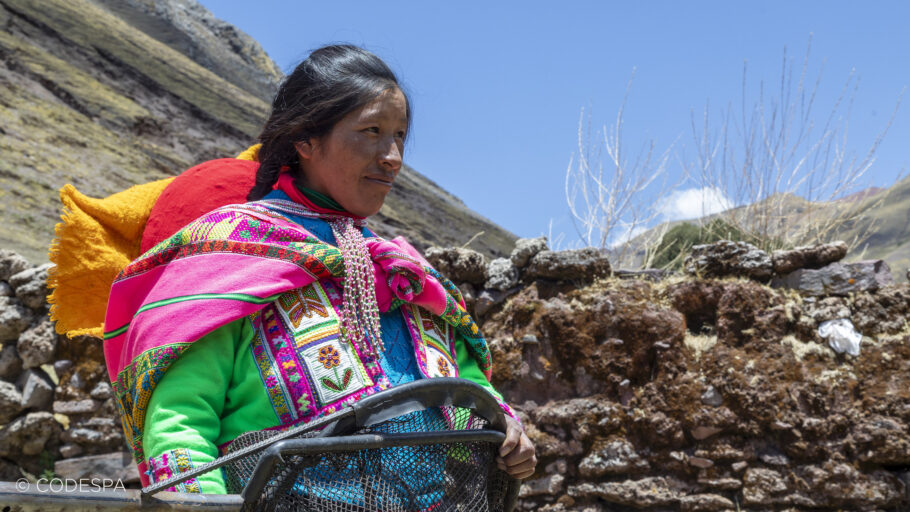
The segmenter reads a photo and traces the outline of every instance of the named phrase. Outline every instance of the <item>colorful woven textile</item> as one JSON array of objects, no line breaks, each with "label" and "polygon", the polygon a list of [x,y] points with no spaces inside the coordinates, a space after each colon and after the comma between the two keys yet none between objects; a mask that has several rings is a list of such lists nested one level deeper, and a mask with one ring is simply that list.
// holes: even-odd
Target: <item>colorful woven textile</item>
[{"label": "colorful woven textile", "polygon": [[[300,216],[301,206],[289,201],[271,200],[224,207],[202,216],[127,266],[114,281],[105,319],[105,356],[127,439],[139,463],[143,461],[141,442],[146,407],[154,388],[171,363],[196,340],[219,326],[256,312],[285,293],[317,281],[330,280],[341,286],[345,277],[345,264],[340,249],[321,241],[276,210],[293,211]],[[492,366],[489,350],[475,322],[466,311],[458,288],[431,268],[416,250],[400,237],[389,241],[370,236],[365,242],[372,262],[377,302],[381,312],[407,302],[419,305],[461,332],[485,376],[489,379]],[[324,214],[311,213],[323,219]]]},{"label": "colorful woven textile", "polygon": [[101,336],[106,305],[111,284],[122,268],[141,254],[140,245],[143,229],[156,199],[174,178],[170,178],[132,187],[103,199],[91,198],[80,193],[71,185],[65,185],[59,193],[65,209],[56,228],[56,237],[50,249],[50,261],[54,263],[48,279],[51,320],[55,321],[57,332],[71,337],[81,335]]},{"label": "colorful woven textile", "polygon": [[238,155],[237,159],[223,159],[206,162],[192,168],[180,176],[138,185],[104,198],[92,198],[84,195],[69,184],[60,189],[60,196],[64,210],[49,252],[50,261],[56,265],[50,270],[48,282],[51,319],[55,322],[57,332],[71,337],[82,335],[101,337],[105,330],[103,323],[112,281],[124,267],[162,239],[204,213],[225,205],[245,202],[247,192],[254,181],[259,143]]}]

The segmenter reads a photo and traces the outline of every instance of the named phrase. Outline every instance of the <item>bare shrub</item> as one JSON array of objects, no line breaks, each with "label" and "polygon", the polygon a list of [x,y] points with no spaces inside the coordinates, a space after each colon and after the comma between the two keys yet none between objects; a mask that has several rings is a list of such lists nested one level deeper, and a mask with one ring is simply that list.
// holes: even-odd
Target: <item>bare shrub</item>
[{"label": "bare shrub", "polygon": [[630,80],[613,126],[604,128],[592,137],[592,122],[582,109],[578,132],[578,154],[571,159],[566,174],[566,199],[578,237],[589,246],[611,248],[614,260],[620,265],[649,267],[656,262],[673,262],[679,255],[663,253],[676,246],[662,241],[672,226],[654,206],[691,179],[700,190],[719,193],[735,207],[720,213],[705,212],[695,223],[703,227],[719,218],[764,250],[844,239],[851,249],[860,245],[874,231],[875,225],[864,220],[865,213],[886,199],[886,193],[864,198],[855,196],[868,185],[866,175],[875,160],[875,154],[895,118],[903,93],[898,98],[890,118],[862,157],[846,151],[850,113],[859,85],[854,71],[850,73],[820,124],[815,121],[822,74],[809,78],[811,37],[802,64],[796,67],[784,48],[780,83],[770,89],[760,80],[756,100],[749,99],[747,64],[743,68],[741,99],[738,109],[729,104],[715,118],[707,104],[700,118],[692,113],[691,128],[694,151],[677,155],[682,167],[679,179],[668,186],[670,180],[667,168],[673,145],[660,153],[651,139],[632,158],[623,147],[623,120],[632,80]]},{"label": "bare shrub", "polygon": [[623,144],[623,126],[625,109],[632,83],[630,77],[622,103],[618,110],[614,125],[608,128],[605,124],[592,138],[592,125],[589,113],[586,123],[584,108],[579,119],[578,136],[578,154],[571,159],[566,173],[565,188],[566,198],[577,235],[588,246],[606,248],[611,246],[626,247],[629,238],[653,224],[659,212],[641,199],[645,196],[660,197],[667,192],[667,166],[673,145],[659,153],[653,140],[648,141],[630,158]]},{"label": "bare shrub", "polygon": [[[814,115],[821,83],[821,69],[813,81],[808,75],[811,38],[796,78],[794,72],[794,64],[784,49],[780,81],[773,94],[763,81],[759,82],[758,98],[750,103],[747,99],[747,64],[743,69],[741,102],[738,111],[730,105],[721,111],[717,128],[712,124],[709,105],[705,107],[699,123],[693,110],[691,128],[696,155],[692,158],[682,158],[690,175],[703,187],[717,187],[737,206],[720,214],[728,223],[754,235],[763,249],[772,250],[782,247],[825,242],[837,237],[846,225],[856,225],[871,204],[848,197],[867,187],[866,173],[873,163],[876,151],[894,120],[903,92],[898,99],[891,117],[862,157],[847,152],[847,136],[850,123],[850,112],[859,84],[854,71],[850,73],[821,125],[816,124]],[[866,228],[845,240],[851,248],[861,244],[875,226],[866,223]],[[885,196],[881,194],[871,201],[883,201]]]}]

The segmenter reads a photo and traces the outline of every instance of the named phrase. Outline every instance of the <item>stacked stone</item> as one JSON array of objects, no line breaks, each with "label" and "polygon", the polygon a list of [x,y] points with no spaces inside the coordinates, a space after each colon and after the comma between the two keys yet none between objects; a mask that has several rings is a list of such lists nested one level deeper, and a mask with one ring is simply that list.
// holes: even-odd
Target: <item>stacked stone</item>
[{"label": "stacked stone", "polygon": [[860,292],[874,292],[894,283],[890,268],[884,260],[870,260],[844,264],[840,262],[847,254],[847,245],[842,241],[812,246],[804,246],[789,250],[780,250],[769,253],[748,243],[723,240],[714,243],[694,246],[684,262],[685,272],[691,275],[704,278],[742,277],[769,284],[773,287],[793,289],[807,296],[845,296]]},{"label": "stacked stone", "polygon": [[[903,390],[910,386],[910,338],[901,327],[910,315],[910,285],[891,286],[872,295],[857,294],[851,302],[839,296],[813,301],[748,280],[681,279],[655,285],[645,280],[600,282],[557,293],[542,293],[541,282],[527,285],[484,319],[482,327],[492,346],[494,384],[518,411],[540,461],[538,472],[522,485],[518,510],[549,512],[604,512],[610,510],[687,511],[910,510],[910,443],[907,435],[910,419]],[[869,315],[869,335],[879,337],[857,357],[838,360],[830,349],[810,340],[795,343],[804,322],[847,316]],[[700,346],[687,327],[712,325],[712,344]],[[878,336],[893,326],[871,318],[893,317],[897,336]]]},{"label": "stacked stone", "polygon": [[40,471],[42,461],[52,461],[55,457],[62,428],[51,413],[56,376],[53,365],[57,344],[57,337],[48,319],[45,296],[48,265],[34,267],[20,255],[6,250],[0,250],[0,367],[0,425],[5,425],[0,432],[0,480],[14,480],[22,476],[18,467],[30,472]]},{"label": "stacked stone", "polygon": [[549,250],[546,237],[518,239],[509,258],[497,258],[488,263],[481,253],[465,248],[445,248],[431,247],[426,252],[427,259],[434,267],[454,282],[462,292],[469,309],[481,317],[529,282],[540,279],[557,282],[570,282],[577,285],[587,284],[598,278],[610,276],[612,270],[606,252],[595,248],[557,251]]},{"label": "stacked stone", "polygon": [[[0,480],[17,480],[24,472],[37,476],[52,469],[61,476],[78,478],[110,475],[109,466],[105,475],[85,471],[86,464],[97,466],[97,459],[118,459],[124,467],[123,454],[126,449],[112,396],[111,387],[106,378],[100,340],[85,337],[71,341],[57,335],[49,316],[47,277],[51,264],[34,266],[17,253],[0,248],[0,409]],[[139,475],[134,471],[125,481],[136,480]]]}]

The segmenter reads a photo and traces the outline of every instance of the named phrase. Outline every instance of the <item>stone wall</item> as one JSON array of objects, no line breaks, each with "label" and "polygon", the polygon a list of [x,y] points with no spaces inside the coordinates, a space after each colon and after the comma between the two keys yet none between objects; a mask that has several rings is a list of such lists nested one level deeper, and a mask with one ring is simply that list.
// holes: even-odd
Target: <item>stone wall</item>
[{"label": "stone wall", "polygon": [[[876,279],[883,261],[851,267],[851,277],[823,294],[816,285],[803,290],[763,285],[775,274],[806,273],[841,275],[843,266],[830,259],[756,273],[752,251],[745,265],[726,264],[723,277],[703,277],[696,266],[690,275],[615,273],[628,279],[554,273],[543,276],[532,265],[515,269],[510,298],[484,310],[482,328],[493,350],[495,385],[517,406],[540,457],[539,472],[523,485],[520,509],[541,511],[672,510],[910,510],[910,329],[910,285],[893,286]],[[858,357],[834,352],[817,331],[822,321],[847,318],[863,335]],[[572,261],[578,254],[547,253],[546,261]],[[701,248],[702,262],[718,261],[709,248]],[[720,254],[729,256],[729,244],[718,244]]]},{"label": "stone wall", "polygon": [[56,335],[48,314],[46,279],[49,264],[35,267],[15,252],[0,249],[0,422],[0,480],[11,481],[29,475],[37,477],[54,471],[62,477],[80,478],[99,471],[134,485],[138,482],[138,475],[130,462],[104,367],[101,340],[85,337],[70,339]]},{"label": "stone wall", "polygon": [[[517,408],[541,459],[537,473],[523,484],[520,510],[562,511],[867,510],[910,511],[910,329],[910,285],[883,285],[836,295],[769,287],[728,269],[726,277],[672,275],[662,272],[613,272],[602,252],[591,250],[552,252],[541,239],[520,241],[512,256],[488,262],[482,255],[465,249],[429,249],[427,258],[461,287],[494,352],[494,383]],[[5,481],[52,467],[60,474],[132,475],[106,381],[99,339],[59,339],[49,327],[41,286],[45,267],[33,268],[13,253],[0,256],[0,326],[4,345],[0,357],[0,415],[7,426],[0,430],[0,470]],[[833,351],[817,331],[822,321],[846,317],[863,335],[858,357]]]}]

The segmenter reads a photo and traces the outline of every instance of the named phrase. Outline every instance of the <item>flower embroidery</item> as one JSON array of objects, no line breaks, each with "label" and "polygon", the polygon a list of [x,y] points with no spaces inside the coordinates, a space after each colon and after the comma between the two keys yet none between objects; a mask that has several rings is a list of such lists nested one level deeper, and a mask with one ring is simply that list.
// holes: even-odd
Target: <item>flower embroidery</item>
[{"label": "flower embroidery", "polygon": [[324,368],[329,369],[339,366],[340,360],[338,351],[332,345],[326,345],[320,349],[318,358],[320,363],[322,364]]},{"label": "flower embroidery", "polygon": [[445,377],[450,377],[450,370],[448,362],[443,358],[437,358],[437,368],[439,372]]}]

